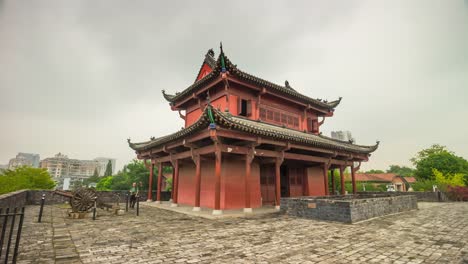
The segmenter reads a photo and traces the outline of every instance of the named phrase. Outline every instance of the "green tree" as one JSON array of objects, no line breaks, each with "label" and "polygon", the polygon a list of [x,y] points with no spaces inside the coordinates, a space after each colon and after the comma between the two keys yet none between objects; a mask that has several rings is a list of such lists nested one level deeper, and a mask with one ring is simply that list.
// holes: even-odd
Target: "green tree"
[{"label": "green tree", "polygon": [[416,156],[411,159],[416,168],[413,174],[420,180],[435,180],[435,176],[432,169],[435,169],[443,174],[448,174],[450,175],[460,173],[464,175],[464,179],[465,183],[468,183],[468,161],[461,157],[456,156],[454,152],[450,151],[444,146],[436,144],[429,148],[422,150],[416,154]]},{"label": "green tree", "polygon": [[405,176],[405,177],[414,175],[414,170],[411,168],[404,166],[394,165],[390,165],[389,170],[388,168],[387,173],[394,173],[400,176]]},{"label": "green tree", "polygon": [[[145,165],[143,161],[137,160],[132,160],[129,164],[125,165],[123,169],[112,176],[102,177],[97,185],[97,190],[129,190],[133,182],[136,182],[138,185],[141,181],[143,190],[148,190],[148,182],[150,173],[148,168],[149,164]],[[158,172],[156,165],[153,172],[153,184],[152,189],[156,191]],[[169,167],[165,167],[163,172],[168,173],[173,170]]]},{"label": "green tree", "polygon": [[109,176],[111,176],[113,174],[112,169],[112,163],[110,159],[107,164],[106,169],[104,173],[104,177]]},{"label": "green tree", "polygon": [[372,169],[364,173],[369,174],[377,174],[386,173],[382,170],[374,169]]},{"label": "green tree", "polygon": [[167,180],[166,178],[166,190],[164,191],[172,191],[173,181],[173,179],[172,178],[168,178]]},{"label": "green tree", "polygon": [[0,194],[11,192],[23,189],[53,189],[55,186],[55,182],[51,178],[49,174],[46,169],[23,166],[13,170],[6,170],[1,172],[0,179]]}]

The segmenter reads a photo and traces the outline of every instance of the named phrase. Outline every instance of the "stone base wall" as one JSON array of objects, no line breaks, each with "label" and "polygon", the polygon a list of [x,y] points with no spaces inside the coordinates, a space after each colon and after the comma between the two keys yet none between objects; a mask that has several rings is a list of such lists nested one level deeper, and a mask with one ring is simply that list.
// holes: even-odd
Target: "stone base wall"
[{"label": "stone base wall", "polygon": [[[8,208],[21,207],[27,205],[38,205],[41,203],[42,195],[45,194],[45,204],[60,204],[64,203],[69,202],[70,199],[66,197],[60,195],[54,194],[54,191],[50,190],[22,190],[1,195],[0,196],[0,208]],[[115,203],[119,202],[125,204],[128,191],[97,191],[98,199],[100,202],[107,203]],[[168,201],[171,197],[171,192],[161,192],[161,201]],[[140,201],[147,201],[147,192],[140,192]],[[156,192],[153,192],[153,201],[156,197]]]},{"label": "stone base wall", "polygon": [[366,195],[373,194],[379,194],[400,195],[413,195],[417,197],[418,202],[447,202],[451,200],[442,192],[358,192],[358,194]]},{"label": "stone base wall", "polygon": [[376,217],[417,209],[417,198],[413,195],[392,195],[388,196],[376,195],[367,197],[351,196],[345,197],[340,196],[334,197],[305,197],[281,198],[281,204],[280,211],[285,214],[296,216],[321,220],[334,221],[348,223],[352,223]]}]

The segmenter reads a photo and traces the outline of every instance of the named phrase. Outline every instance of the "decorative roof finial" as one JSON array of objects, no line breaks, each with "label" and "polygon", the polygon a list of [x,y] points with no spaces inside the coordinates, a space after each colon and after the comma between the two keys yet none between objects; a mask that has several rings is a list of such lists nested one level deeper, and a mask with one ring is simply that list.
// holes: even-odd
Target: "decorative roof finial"
[{"label": "decorative roof finial", "polygon": [[290,88],[290,86],[288,80],[286,80],[285,83],[285,87]]},{"label": "decorative roof finial", "polygon": [[130,144],[132,143],[130,141],[132,140],[129,138],[127,138],[127,142]]},{"label": "decorative roof finial", "polygon": [[212,56],[210,57],[214,57],[215,53],[214,53],[213,49],[210,48],[207,53],[207,55]]},{"label": "decorative roof finial", "polygon": [[222,45],[222,42],[220,42],[220,55],[222,72],[224,72],[222,73],[226,72],[226,68],[225,63],[224,53]]}]

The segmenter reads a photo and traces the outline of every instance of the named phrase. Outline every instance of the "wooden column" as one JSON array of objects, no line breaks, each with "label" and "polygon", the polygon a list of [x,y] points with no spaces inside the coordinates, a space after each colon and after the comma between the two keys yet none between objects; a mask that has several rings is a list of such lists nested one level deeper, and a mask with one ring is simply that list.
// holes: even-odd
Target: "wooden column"
[{"label": "wooden column", "polygon": [[340,172],[341,186],[341,195],[345,195],[345,186],[344,171],[344,167],[342,166],[339,167]]},{"label": "wooden column", "polygon": [[152,202],[152,188],[154,173],[154,165],[152,162],[149,168],[150,171],[148,183],[148,189],[147,202]]},{"label": "wooden column", "polygon": [[200,211],[200,202],[201,182],[201,159],[199,155],[192,156],[195,163],[196,168],[195,175],[195,205],[193,209],[193,211]]},{"label": "wooden column", "polygon": [[177,205],[178,198],[178,189],[179,171],[179,160],[176,159],[173,164],[173,182],[172,180],[173,203],[175,205]]},{"label": "wooden column", "polygon": [[331,169],[330,171],[331,173],[331,177],[332,191],[332,195],[336,195],[336,189],[335,182],[334,173],[335,169]]},{"label": "wooden column", "polygon": [[216,145],[215,158],[215,207],[213,211],[213,214],[222,214],[221,207],[220,199],[221,189],[221,150],[218,145]]},{"label": "wooden column", "polygon": [[328,163],[324,163],[323,168],[323,172],[325,191],[325,195],[329,195],[328,177],[328,171],[329,165]]},{"label": "wooden column", "polygon": [[357,192],[355,177],[355,172],[354,165],[355,164],[351,165],[351,170],[352,182],[352,186],[353,194],[356,194]]},{"label": "wooden column", "polygon": [[251,165],[254,158],[254,151],[252,148],[246,155],[245,169],[246,169],[244,181],[245,181],[245,203],[244,212],[248,212],[248,213],[252,212],[250,197],[251,196],[250,187],[251,169]]},{"label": "wooden column", "polygon": [[276,209],[279,209],[280,205],[281,190],[280,181],[280,167],[282,162],[280,158],[276,158],[275,167],[275,195],[276,193],[275,201]]},{"label": "wooden column", "polygon": [[161,188],[162,184],[163,170],[162,162],[160,162],[158,168],[158,173],[157,190],[157,197],[156,201],[157,203],[161,203]]}]

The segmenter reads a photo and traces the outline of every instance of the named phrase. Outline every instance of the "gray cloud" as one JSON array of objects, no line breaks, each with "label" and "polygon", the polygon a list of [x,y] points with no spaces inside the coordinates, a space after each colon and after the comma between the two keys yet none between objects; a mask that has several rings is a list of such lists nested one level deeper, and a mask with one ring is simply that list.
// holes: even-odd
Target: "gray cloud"
[{"label": "gray cloud", "polygon": [[468,1],[298,1],[292,3],[284,1],[189,2],[125,1],[51,1],[34,2],[14,1],[0,1],[0,118],[1,122],[0,163],[5,163],[19,151],[37,152],[46,157],[60,151],[77,158],[92,158],[98,156],[116,157],[120,166],[135,157],[124,141],[129,136],[136,141],[173,132],[183,125],[177,114],[171,111],[159,92],[162,88],[170,92],[180,91],[192,83],[207,48],[217,48],[222,40],[228,56],[242,69],[277,83],[283,83],[286,78],[298,90],[313,97],[334,99],[341,95],[345,98],[333,117],[327,120],[323,128],[325,134],[338,129],[351,130],[360,144],[372,144],[377,138],[382,141],[381,147],[372,157],[366,168],[384,168],[390,164],[409,164],[408,159],[420,149],[434,143],[444,144],[462,156],[468,157],[467,126],[464,121],[468,113],[465,101],[468,95]]}]

